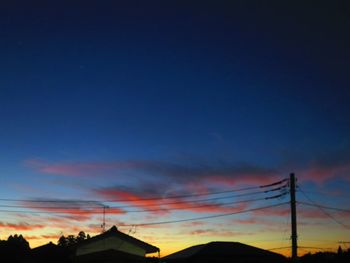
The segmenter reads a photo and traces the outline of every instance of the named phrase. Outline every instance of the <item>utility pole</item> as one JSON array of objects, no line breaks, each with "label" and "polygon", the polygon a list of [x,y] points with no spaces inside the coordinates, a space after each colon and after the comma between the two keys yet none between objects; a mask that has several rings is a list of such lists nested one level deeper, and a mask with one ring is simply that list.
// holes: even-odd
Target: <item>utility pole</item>
[{"label": "utility pole", "polygon": [[290,187],[290,197],[291,217],[291,230],[292,250],[292,262],[296,262],[297,260],[297,247],[298,249],[297,242],[297,226],[296,207],[296,197],[295,190],[296,186],[295,181],[295,177],[294,173],[290,173],[290,179],[289,183]]}]

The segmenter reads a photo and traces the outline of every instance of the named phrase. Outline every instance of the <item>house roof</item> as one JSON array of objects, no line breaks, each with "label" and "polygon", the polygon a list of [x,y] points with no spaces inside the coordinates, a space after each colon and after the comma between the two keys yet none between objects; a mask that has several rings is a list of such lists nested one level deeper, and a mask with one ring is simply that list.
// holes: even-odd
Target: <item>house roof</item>
[{"label": "house roof", "polygon": [[162,259],[171,261],[188,259],[203,258],[217,257],[224,258],[232,258],[253,257],[266,258],[266,257],[285,259],[282,255],[272,252],[255,247],[244,244],[237,242],[210,242],[210,243],[193,246],[180,251],[176,252],[165,257]]},{"label": "house roof", "polygon": [[64,251],[68,251],[68,249],[54,244],[51,242],[48,243],[40,246],[39,246],[35,248],[31,249],[31,253],[34,254],[40,254],[51,253],[55,252],[62,253]]},{"label": "house roof", "polygon": [[52,263],[59,262],[67,262],[69,259],[70,252],[68,248],[61,247],[56,245],[51,242],[50,243],[31,249],[31,254],[34,261],[32,261],[37,263],[44,262],[54,262]]},{"label": "house roof", "polygon": [[102,234],[90,238],[85,240],[81,243],[78,246],[78,247],[86,244],[94,242],[98,240],[104,239],[110,237],[116,237],[120,239],[135,245],[145,250],[146,254],[151,253],[159,252],[160,250],[159,248],[142,241],[126,234],[119,231],[116,226],[114,226]]}]

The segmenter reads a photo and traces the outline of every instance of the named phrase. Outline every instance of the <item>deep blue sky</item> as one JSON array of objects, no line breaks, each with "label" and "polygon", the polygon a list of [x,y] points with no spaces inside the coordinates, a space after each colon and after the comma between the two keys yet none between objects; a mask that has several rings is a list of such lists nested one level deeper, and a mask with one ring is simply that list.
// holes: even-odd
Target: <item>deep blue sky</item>
[{"label": "deep blue sky", "polygon": [[[346,1],[176,1],[34,1],[1,1],[0,7],[0,177],[6,188],[2,196],[44,197],[50,191],[53,198],[59,193],[76,196],[72,188],[79,192],[91,194],[98,187],[138,187],[137,192],[148,192],[158,175],[160,183],[176,186],[219,175],[227,179],[247,177],[247,182],[253,178],[276,175],[283,177],[293,170],[311,187],[335,189],[349,184],[350,160],[350,90],[349,86],[350,36],[350,9]],[[108,176],[102,180],[91,177],[92,173]],[[87,174],[83,184],[76,176]],[[40,188],[47,192],[35,192]],[[124,177],[132,173],[133,178]]]},{"label": "deep blue sky", "polygon": [[26,154],[40,155],[41,151],[52,154],[66,144],[84,152],[92,148],[100,154],[102,150],[119,151],[118,157],[136,155],[151,155],[165,152],[212,152],[217,138],[229,149],[242,155],[241,159],[258,158],[254,153],[270,155],[273,150],[276,154],[300,144],[304,151],[319,150],[320,142],[328,147],[343,143],[349,131],[348,82],[347,70],[349,61],[348,10],[341,2],[315,5],[307,4],[264,4],[223,1],[216,2],[150,2],[146,5],[140,1],[117,3],[113,1],[77,1],[46,3],[40,1],[36,4],[8,5],[2,4],[1,25],[1,115],[3,126],[1,137],[7,147]]}]

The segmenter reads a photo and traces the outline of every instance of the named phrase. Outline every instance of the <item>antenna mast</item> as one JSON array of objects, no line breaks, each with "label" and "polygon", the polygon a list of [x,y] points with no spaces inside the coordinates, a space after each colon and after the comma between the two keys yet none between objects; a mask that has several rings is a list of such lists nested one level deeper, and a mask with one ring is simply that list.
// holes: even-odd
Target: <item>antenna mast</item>
[{"label": "antenna mast", "polygon": [[106,224],[105,221],[106,212],[106,208],[107,208],[109,207],[104,205],[103,208],[103,222],[101,226],[102,230],[102,233],[106,232],[105,231]]}]

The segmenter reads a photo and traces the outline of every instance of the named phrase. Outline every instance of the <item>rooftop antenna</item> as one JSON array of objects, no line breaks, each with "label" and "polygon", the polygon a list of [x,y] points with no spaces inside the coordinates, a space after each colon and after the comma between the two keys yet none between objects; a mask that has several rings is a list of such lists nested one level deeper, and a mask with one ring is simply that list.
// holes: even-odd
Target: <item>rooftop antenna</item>
[{"label": "rooftop antenna", "polygon": [[136,233],[136,225],[132,225],[131,228],[130,228],[128,233],[129,235],[132,234],[132,235]]},{"label": "rooftop antenna", "polygon": [[108,208],[108,206],[104,205],[103,206],[103,222],[101,226],[102,230],[102,233],[106,232],[105,231],[106,223],[105,222],[106,208]]}]

